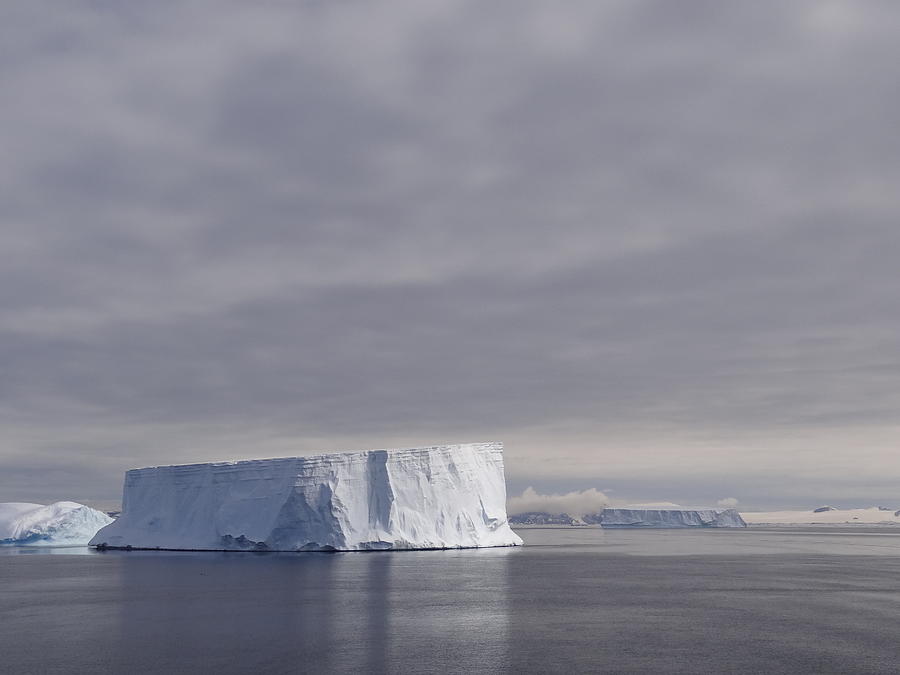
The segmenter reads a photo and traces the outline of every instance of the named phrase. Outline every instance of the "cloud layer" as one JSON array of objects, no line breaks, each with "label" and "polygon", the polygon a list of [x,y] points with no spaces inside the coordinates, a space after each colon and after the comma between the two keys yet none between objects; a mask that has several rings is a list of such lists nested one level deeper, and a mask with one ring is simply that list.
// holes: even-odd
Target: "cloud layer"
[{"label": "cloud layer", "polygon": [[579,518],[585,515],[598,513],[605,507],[610,504],[610,500],[601,492],[593,488],[561,494],[540,494],[532,487],[527,487],[520,496],[513,496],[508,499],[507,506],[509,515],[514,515],[532,512],[542,512],[554,515],[566,514],[575,518]]},{"label": "cloud layer", "polygon": [[803,506],[807,501],[876,500],[900,489],[897,453],[900,358],[898,185],[897,72],[900,11],[893,2],[756,2],[688,2],[479,3],[150,3],[126,8],[94,3],[19,3],[1,8],[0,223],[0,421],[0,499],[116,498],[122,470],[137,465],[460,440],[504,439],[512,487],[628,483],[687,502],[733,493],[748,505]]}]

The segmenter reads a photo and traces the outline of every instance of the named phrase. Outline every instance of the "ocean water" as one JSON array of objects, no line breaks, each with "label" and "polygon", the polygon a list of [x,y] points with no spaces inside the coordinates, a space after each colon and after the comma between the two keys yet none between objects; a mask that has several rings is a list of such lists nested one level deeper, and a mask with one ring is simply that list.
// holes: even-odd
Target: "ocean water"
[{"label": "ocean water", "polygon": [[520,529],[526,547],[459,551],[272,554],[241,553],[93,552],[77,549],[0,549],[0,673],[140,673],[207,672],[230,673],[530,673],[900,673],[900,530],[858,526],[844,529],[803,528],[728,530],[602,530],[595,528]]}]

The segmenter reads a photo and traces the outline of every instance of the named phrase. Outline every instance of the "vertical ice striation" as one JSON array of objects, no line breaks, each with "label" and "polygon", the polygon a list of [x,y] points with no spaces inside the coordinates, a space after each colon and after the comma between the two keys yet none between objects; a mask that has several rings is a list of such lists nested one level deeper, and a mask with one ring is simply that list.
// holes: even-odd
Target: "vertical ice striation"
[{"label": "vertical ice striation", "polygon": [[521,540],[507,525],[506,492],[501,442],[410,448],[298,457],[134,469],[126,473],[121,517],[90,540],[93,546],[209,550],[268,550],[273,551],[453,548],[521,545]]}]

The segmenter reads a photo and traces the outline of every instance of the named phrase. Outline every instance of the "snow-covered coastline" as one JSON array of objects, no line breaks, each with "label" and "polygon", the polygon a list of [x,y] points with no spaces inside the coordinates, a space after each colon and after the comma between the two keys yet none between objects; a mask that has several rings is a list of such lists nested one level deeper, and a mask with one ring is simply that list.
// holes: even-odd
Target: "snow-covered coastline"
[{"label": "snow-covered coastline", "polygon": [[741,512],[743,518],[750,526],[778,525],[900,525],[900,510],[887,509],[878,507],[846,509],[829,508],[803,511],[795,510],[768,512]]},{"label": "snow-covered coastline", "polygon": [[102,547],[195,550],[265,550],[272,551],[476,548],[519,545],[523,542],[509,527],[506,511],[506,490],[501,442],[328,454],[324,455],[134,469],[126,473],[121,516],[91,539],[91,545]]}]

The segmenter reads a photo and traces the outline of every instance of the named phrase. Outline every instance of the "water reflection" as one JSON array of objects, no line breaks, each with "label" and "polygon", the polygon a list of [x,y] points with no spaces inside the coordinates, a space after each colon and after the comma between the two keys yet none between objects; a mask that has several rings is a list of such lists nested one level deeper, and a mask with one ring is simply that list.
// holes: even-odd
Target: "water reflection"
[{"label": "water reflection", "polygon": [[0,555],[65,555],[69,556],[74,555],[96,555],[95,551],[86,546],[42,546],[0,545]]},{"label": "water reflection", "polygon": [[337,638],[336,595],[340,593],[333,578],[337,562],[332,556],[315,554],[287,557],[279,555],[163,553],[141,554],[120,554],[122,573],[119,644],[127,652],[142,654],[142,666],[149,662],[162,670],[229,669],[236,661],[264,669],[280,663],[318,663],[328,669],[334,669],[333,657],[340,652]]},{"label": "water reflection", "polygon": [[[13,553],[0,560],[0,650],[6,672],[638,672],[850,672],[863,662],[867,672],[891,672],[900,657],[895,633],[900,617],[900,597],[892,590],[900,571],[900,533],[854,528],[852,532],[791,530],[714,532],[595,531],[569,529],[524,531],[525,548],[434,552],[294,554],[123,552],[65,556],[42,550]],[[828,635],[810,650],[809,635]]]},{"label": "water reflection", "polygon": [[454,670],[499,670],[509,659],[508,558],[513,549],[489,550],[314,554],[111,552],[121,569],[116,607],[119,614],[116,661],[156,670],[230,670],[237,663],[250,664],[254,669],[280,671],[290,664],[300,670],[312,663],[319,672],[375,672],[419,670],[424,655],[430,663],[442,663]]},{"label": "water reflection", "polygon": [[[385,661],[394,670],[420,670],[425,662],[456,672],[498,672],[509,659],[509,594],[508,559],[519,551],[507,548],[444,552],[413,552],[394,555],[391,566],[389,628],[388,654]],[[410,657],[419,654],[418,663]]]},{"label": "water reflection", "polygon": [[7,673],[59,673],[82,672],[93,666],[103,672],[105,654],[110,637],[115,634],[117,622],[113,608],[117,600],[115,589],[119,587],[114,565],[105,564],[101,556],[81,555],[82,549],[52,549],[48,547],[11,547],[0,550],[0,671]]}]

